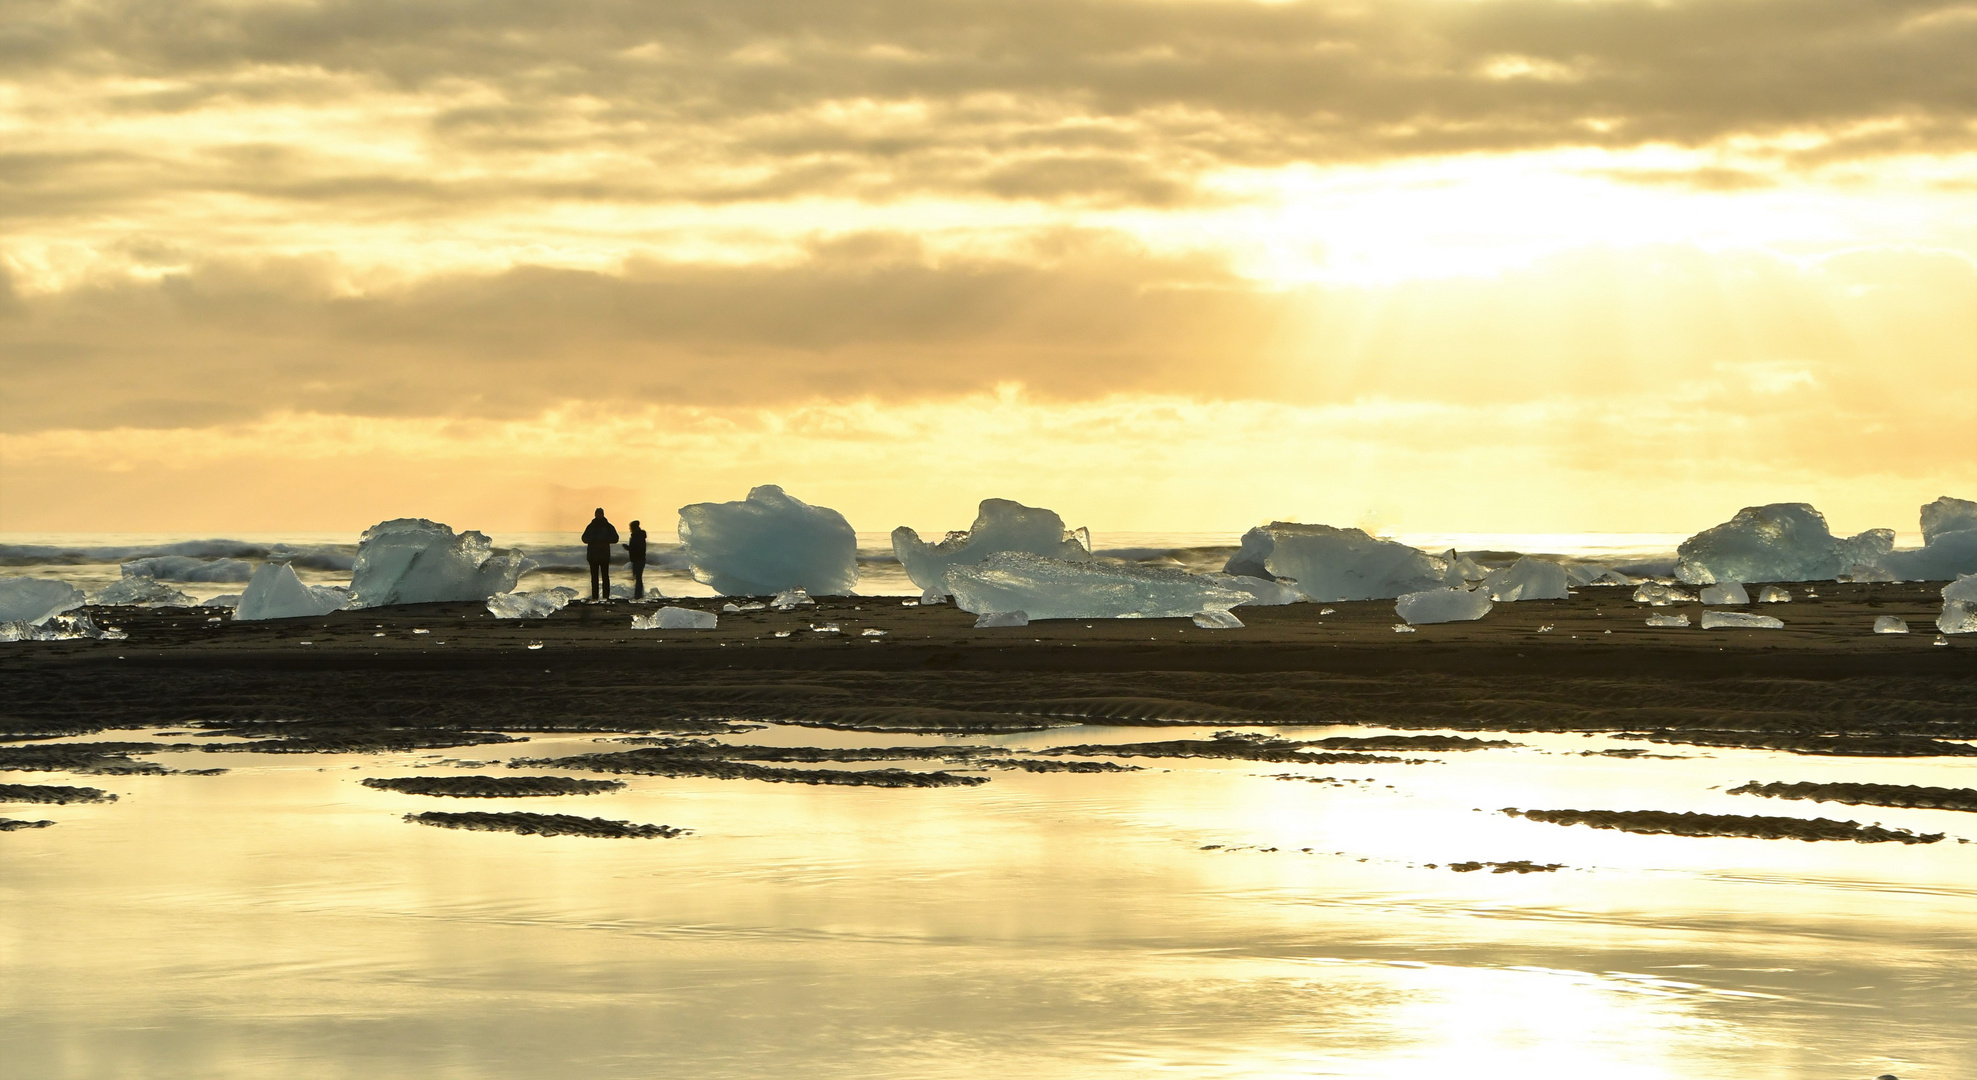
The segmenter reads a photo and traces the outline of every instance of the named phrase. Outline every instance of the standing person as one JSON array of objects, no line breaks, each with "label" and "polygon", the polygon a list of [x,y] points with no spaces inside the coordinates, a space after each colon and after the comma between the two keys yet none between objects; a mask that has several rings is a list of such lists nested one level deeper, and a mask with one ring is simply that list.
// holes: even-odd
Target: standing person
[{"label": "standing person", "polygon": [[633,580],[633,600],[643,600],[644,590],[642,576],[646,561],[647,534],[638,520],[631,520],[630,525],[630,540],[624,546],[628,553],[629,565]]},{"label": "standing person", "polygon": [[608,568],[613,545],[619,541],[619,533],[606,518],[602,507],[596,509],[593,519],[580,537],[588,549],[586,553],[591,577],[592,600],[608,600],[610,591]]}]

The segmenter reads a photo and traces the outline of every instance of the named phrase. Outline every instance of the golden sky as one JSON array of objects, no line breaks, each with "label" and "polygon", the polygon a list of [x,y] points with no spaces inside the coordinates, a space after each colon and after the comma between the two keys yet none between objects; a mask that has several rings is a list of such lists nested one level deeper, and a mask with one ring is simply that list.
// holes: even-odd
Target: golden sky
[{"label": "golden sky", "polygon": [[1915,528],[1915,506],[1940,494],[1977,495],[1977,4],[1928,0],[1417,0],[1261,3],[1248,0],[469,2],[462,0],[0,2],[0,530],[339,531],[409,514],[495,531],[575,526],[595,500],[669,528],[674,508],[772,482],[846,512],[861,530],[962,528],[987,495],[1046,504],[1095,529],[1230,530],[1275,517],[1426,531],[1691,531],[1758,501],[1813,500],[1840,529]]}]

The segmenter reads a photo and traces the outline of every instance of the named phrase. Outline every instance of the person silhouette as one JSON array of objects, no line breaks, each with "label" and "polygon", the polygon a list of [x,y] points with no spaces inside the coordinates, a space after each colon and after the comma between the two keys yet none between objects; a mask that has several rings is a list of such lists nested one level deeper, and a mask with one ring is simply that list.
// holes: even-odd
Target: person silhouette
[{"label": "person silhouette", "polygon": [[642,600],[644,593],[642,576],[646,562],[647,532],[642,529],[640,521],[633,519],[630,523],[630,540],[624,546],[628,553],[628,559],[633,581],[633,600]]},{"label": "person silhouette", "polygon": [[619,534],[613,525],[606,519],[604,509],[600,507],[595,510],[593,519],[584,531],[581,538],[587,549],[586,554],[590,570],[592,601],[610,599],[609,566],[612,548],[619,540]]}]

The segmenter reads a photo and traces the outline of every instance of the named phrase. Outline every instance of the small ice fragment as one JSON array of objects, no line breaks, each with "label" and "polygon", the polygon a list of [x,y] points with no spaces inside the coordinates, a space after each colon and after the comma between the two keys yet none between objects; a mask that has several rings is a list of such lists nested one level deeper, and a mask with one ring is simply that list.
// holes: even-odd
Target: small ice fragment
[{"label": "small ice fragment", "polygon": [[739,613],[741,609],[736,603],[729,602],[723,604],[721,609],[722,613],[733,614]]},{"label": "small ice fragment", "polygon": [[219,616],[213,616],[206,619],[207,624],[218,624],[223,622],[223,617]]},{"label": "small ice fragment", "polygon": [[900,606],[905,607],[915,607],[920,606],[920,600],[909,598],[900,602]]},{"label": "small ice fragment", "polygon": [[1399,623],[1392,626],[1393,633],[1412,633],[1416,632],[1414,627],[1405,623]]},{"label": "small ice fragment", "polygon": [[1326,607],[1322,607],[1318,613],[1321,616],[1330,615],[1335,613],[1336,609],[1328,606]]},{"label": "small ice fragment", "polygon": [[1395,612],[1410,625],[1479,620],[1493,608],[1493,602],[1482,587],[1470,590],[1448,587],[1441,587],[1404,594],[1395,603]]},{"label": "small ice fragment", "polygon": [[1760,591],[1756,601],[1760,603],[1786,603],[1791,602],[1792,596],[1789,590],[1778,586],[1764,586]]},{"label": "small ice fragment", "polygon": [[663,606],[650,615],[633,615],[631,629],[638,630],[710,630],[717,627],[718,617],[715,613],[673,606]]},{"label": "small ice fragment", "polygon": [[1977,633],[1977,601],[1961,599],[1946,599],[1941,613],[1936,621],[1937,628],[1945,634]]},{"label": "small ice fragment", "polygon": [[781,630],[773,632],[773,636],[777,638],[788,638],[792,636],[793,631],[787,630]]},{"label": "small ice fragment", "polygon": [[1678,587],[1651,581],[1640,585],[1633,594],[1633,601],[1640,603],[1645,603],[1655,606],[1667,606],[1674,603],[1693,602],[1698,598]]},{"label": "small ice fragment", "polygon": [[924,606],[939,605],[947,602],[949,595],[936,589],[927,589],[920,598],[919,603]]},{"label": "small ice fragment", "polygon": [[416,628],[411,631],[416,635],[425,635],[430,634],[430,630],[423,628]]},{"label": "small ice fragment", "polygon": [[1023,627],[1029,624],[1029,616],[1024,611],[1013,611],[1011,612],[989,612],[981,613],[974,624],[976,628]]},{"label": "small ice fragment", "polygon": [[498,619],[512,619],[545,618],[560,610],[577,597],[576,590],[566,587],[557,587],[551,589],[527,592],[520,591],[497,594],[487,598],[486,609]]},{"label": "small ice fragment", "polygon": [[1730,605],[1743,605],[1751,603],[1748,593],[1742,584],[1733,581],[1717,583],[1705,586],[1700,593],[1700,599],[1703,604],[1723,606]]},{"label": "small ice fragment", "polygon": [[1938,646],[1948,646],[1950,643],[1946,636],[1941,633],[1939,633],[1931,644]]},{"label": "small ice fragment", "polygon": [[1686,628],[1690,626],[1690,618],[1685,614],[1672,613],[1651,615],[1645,621],[1647,626],[1659,628]]},{"label": "small ice fragment", "polygon": [[815,603],[806,590],[801,588],[793,588],[777,592],[769,605],[778,611],[790,611],[800,606],[811,605]]},{"label": "small ice fragment", "polygon": [[884,629],[874,628],[867,628],[861,631],[861,636],[874,638],[886,636],[888,631]]},{"label": "small ice fragment", "polygon": [[1537,628],[1537,633],[1547,633],[1552,632],[1555,628],[1555,624],[1543,624]]},{"label": "small ice fragment", "polygon": [[374,632],[372,636],[375,638],[381,638],[387,636],[385,633],[380,631],[381,632]]},{"label": "small ice fragment", "polygon": [[1782,629],[1784,625],[1783,621],[1774,617],[1744,612],[1704,611],[1701,617],[1700,624],[1703,629],[1729,628],[1734,629]]},{"label": "small ice fragment", "polygon": [[1209,629],[1232,629],[1243,628],[1245,624],[1231,612],[1225,611],[1207,611],[1195,614],[1192,618],[1192,623],[1198,627]]},{"label": "small ice fragment", "polygon": [[842,633],[842,628],[839,624],[833,623],[823,623],[821,624],[812,624],[809,628],[813,633],[836,634]]},{"label": "small ice fragment", "polygon": [[1876,618],[1873,625],[1873,634],[1906,634],[1910,632],[1905,620],[1895,616],[1884,615]]}]

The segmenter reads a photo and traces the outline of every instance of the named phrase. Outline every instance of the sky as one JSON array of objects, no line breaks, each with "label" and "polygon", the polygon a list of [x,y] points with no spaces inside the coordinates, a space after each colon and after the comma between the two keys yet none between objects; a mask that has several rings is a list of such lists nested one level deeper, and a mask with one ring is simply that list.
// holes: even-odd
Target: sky
[{"label": "sky", "polygon": [[489,531],[579,528],[592,504],[669,529],[675,508],[774,482],[871,530],[964,528],[986,496],[1046,505],[1095,530],[1228,531],[1277,518],[1405,531],[1694,531],[1765,501],[1813,501],[1840,531],[1916,527],[1916,507],[1942,494],[1977,498],[1977,3],[1930,0],[1048,0],[563,0],[107,0],[0,3],[0,531],[352,532],[387,517],[422,516]]}]

